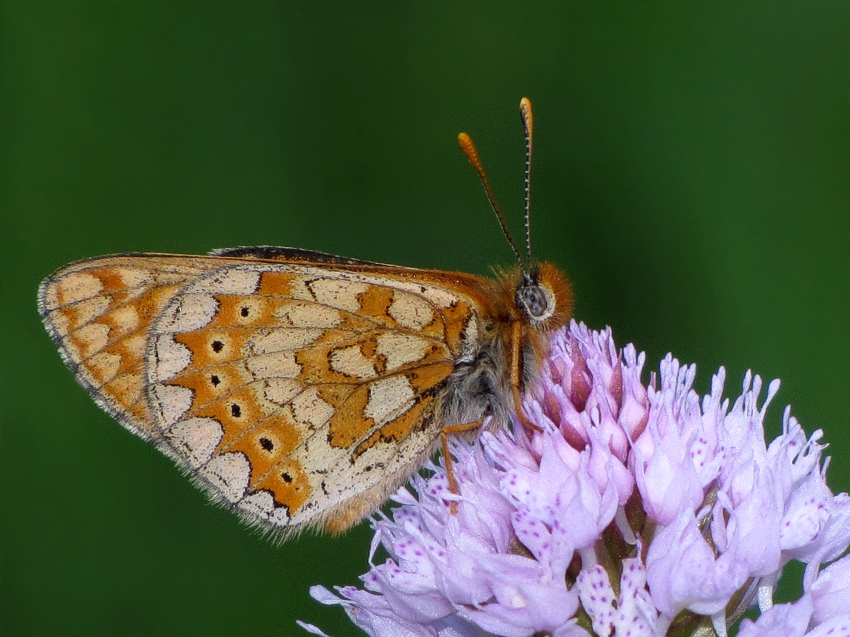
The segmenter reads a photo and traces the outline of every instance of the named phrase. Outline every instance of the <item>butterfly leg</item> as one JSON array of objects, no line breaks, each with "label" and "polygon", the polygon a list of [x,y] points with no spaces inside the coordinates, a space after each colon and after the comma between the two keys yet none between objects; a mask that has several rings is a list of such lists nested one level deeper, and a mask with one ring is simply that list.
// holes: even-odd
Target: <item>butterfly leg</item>
[{"label": "butterfly leg", "polygon": [[[473,422],[450,426],[442,428],[441,433],[441,441],[445,463],[447,479],[451,493],[455,494],[459,494],[459,490],[456,478],[453,471],[453,464],[448,445],[448,435],[460,433],[480,428],[485,419],[480,419]],[[450,511],[451,515],[456,515],[457,511],[457,501],[450,501]]]},{"label": "butterfly leg", "polygon": [[520,383],[521,379],[520,366],[520,348],[522,324],[518,321],[513,323],[511,343],[511,388],[518,418],[523,426],[533,431],[540,433],[543,430],[538,426],[530,421],[524,414],[522,408],[522,400],[520,392]]}]

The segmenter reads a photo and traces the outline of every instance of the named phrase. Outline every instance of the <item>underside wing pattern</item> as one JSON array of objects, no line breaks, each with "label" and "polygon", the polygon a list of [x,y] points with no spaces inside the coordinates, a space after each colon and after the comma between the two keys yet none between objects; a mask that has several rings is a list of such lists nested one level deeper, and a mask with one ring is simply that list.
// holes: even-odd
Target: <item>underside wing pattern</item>
[{"label": "underside wing pattern", "polygon": [[426,271],[397,277],[386,276],[385,266],[287,263],[246,258],[127,255],[76,263],[47,278],[40,291],[40,311],[66,362],[97,402],[135,434],[152,440],[206,488],[213,498],[234,508],[249,520],[290,534],[312,525],[340,531],[373,509],[432,453],[442,425],[434,420],[439,397],[459,359],[466,356],[479,327],[475,301],[442,281],[429,282]]}]

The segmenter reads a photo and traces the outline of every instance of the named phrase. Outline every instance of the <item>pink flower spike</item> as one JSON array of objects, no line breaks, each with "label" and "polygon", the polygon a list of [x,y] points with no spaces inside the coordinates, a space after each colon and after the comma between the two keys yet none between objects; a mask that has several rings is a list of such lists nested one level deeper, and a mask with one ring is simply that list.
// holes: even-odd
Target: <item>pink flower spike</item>
[{"label": "pink flower spike", "polygon": [[[850,557],[841,557],[850,543],[850,496],[829,490],[821,431],[809,437],[786,409],[781,435],[767,445],[764,430],[767,407],[778,390],[778,382],[768,383],[765,401],[760,402],[762,380],[748,372],[739,398],[724,399],[725,370],[712,377],[710,393],[700,398],[693,388],[696,370],[668,355],[646,383],[639,378],[646,359],[632,345],[617,351],[610,330],[595,332],[577,323],[550,336],[550,354],[523,400],[523,412],[535,429],[505,424],[483,429],[477,441],[450,439],[457,490],[450,489],[444,462],[431,462],[393,497],[394,507],[372,519],[375,534],[361,587],[313,588],[310,593],[323,604],[341,605],[354,623],[372,637],[533,637],[656,637],[675,629],[677,637],[710,626],[722,637],[757,596],[762,615],[742,622],[739,636],[849,637]],[[789,560],[805,561],[804,595],[795,603],[772,605],[773,589]],[[320,629],[302,623],[305,629],[321,635]]]}]

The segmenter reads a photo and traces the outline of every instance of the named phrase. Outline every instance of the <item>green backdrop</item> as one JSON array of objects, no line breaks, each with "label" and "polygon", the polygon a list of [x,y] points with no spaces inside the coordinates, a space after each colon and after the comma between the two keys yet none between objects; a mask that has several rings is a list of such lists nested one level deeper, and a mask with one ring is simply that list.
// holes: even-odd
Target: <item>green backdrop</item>
[{"label": "green backdrop", "polygon": [[110,421],[74,382],[38,322],[35,287],[52,269],[86,256],[126,251],[201,253],[221,246],[274,244],[316,249],[368,260],[482,273],[512,260],[476,180],[454,139],[461,129],[472,133],[515,232],[520,230],[522,143],[516,104],[526,94],[535,104],[536,136],[533,225],[536,255],[562,264],[576,285],[578,317],[594,327],[612,326],[618,343],[635,342],[654,363],[668,351],[698,366],[701,391],[718,365],[727,365],[733,393],[747,368],[784,383],[769,417],[775,434],[786,402],[810,431],[822,426],[831,445],[833,489],[850,489],[850,441],[847,416],[850,295],[850,3],[481,3],[1,2],[0,7],[0,213],[2,217],[2,428],[0,434],[0,630],[3,635],[296,635],[295,618],[312,621],[336,636],[356,634],[339,609],[326,609],[308,598],[310,584],[351,584],[365,569],[370,533],[364,525],[341,538],[308,536],[278,547],[207,502],[166,459]]}]

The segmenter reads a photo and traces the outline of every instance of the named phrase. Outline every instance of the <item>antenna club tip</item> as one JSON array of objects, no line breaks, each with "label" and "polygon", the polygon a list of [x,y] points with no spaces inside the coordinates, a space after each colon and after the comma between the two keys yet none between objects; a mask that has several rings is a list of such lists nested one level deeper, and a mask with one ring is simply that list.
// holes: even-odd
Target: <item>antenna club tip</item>
[{"label": "antenna club tip", "polygon": [[520,102],[520,108],[521,118],[527,135],[530,136],[533,128],[533,114],[530,100],[524,96]]},{"label": "antenna club tip", "polygon": [[470,136],[464,132],[458,133],[458,140],[460,145],[470,162],[478,168],[479,164],[478,154],[474,144]]}]

